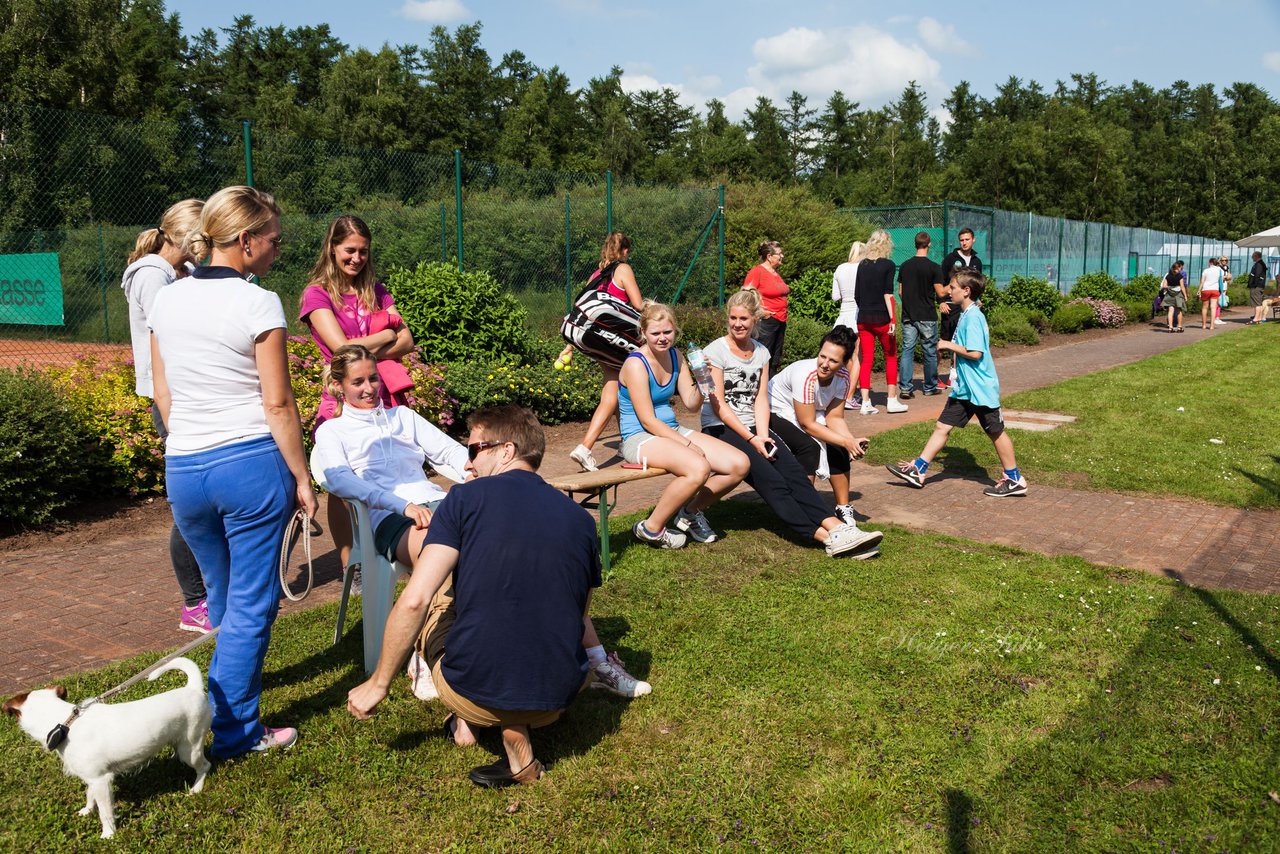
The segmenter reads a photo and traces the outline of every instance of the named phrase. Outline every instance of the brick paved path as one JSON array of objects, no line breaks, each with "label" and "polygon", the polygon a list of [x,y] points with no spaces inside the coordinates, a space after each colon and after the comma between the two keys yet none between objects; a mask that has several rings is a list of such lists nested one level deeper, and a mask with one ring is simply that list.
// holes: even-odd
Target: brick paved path
[{"label": "brick paved path", "polygon": [[[857,508],[870,512],[874,521],[1016,546],[1052,554],[1075,554],[1091,561],[1161,573],[1172,570],[1194,585],[1280,593],[1280,512],[1215,510],[1186,533],[1171,533],[1158,521],[1171,512],[1189,515],[1204,507],[1193,502],[1076,491],[1038,484],[1026,499],[990,503],[990,511],[961,529],[935,509],[972,499],[981,486],[973,481],[944,475],[930,480],[927,489],[915,490],[892,480],[882,469],[855,464],[853,479]],[[7,551],[0,572],[0,695],[42,684],[58,676],[98,666],[145,651],[170,649],[194,636],[177,631],[178,597],[167,555],[168,515],[156,510],[154,530],[141,535],[79,542],[75,534],[52,536],[47,548]],[[1119,334],[997,359],[1003,392],[1011,393],[1133,361],[1239,327],[1232,323],[1217,331],[1167,335],[1144,327]],[[316,542],[316,589],[301,606],[286,602],[283,612],[335,601],[340,591],[336,554],[327,535]],[[943,399],[916,397],[906,415],[849,416],[858,435],[873,434],[911,421],[935,419]],[[544,473],[550,476],[577,470],[566,456],[582,433],[579,424],[550,429]],[[664,482],[656,479],[624,487],[619,508],[624,513],[652,504]]]}]

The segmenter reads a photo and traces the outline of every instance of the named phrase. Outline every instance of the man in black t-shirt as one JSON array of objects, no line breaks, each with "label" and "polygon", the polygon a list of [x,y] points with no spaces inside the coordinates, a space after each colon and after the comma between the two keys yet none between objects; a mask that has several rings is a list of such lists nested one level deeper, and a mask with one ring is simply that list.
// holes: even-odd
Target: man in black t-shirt
[{"label": "man in black t-shirt", "polygon": [[514,405],[476,411],[469,420],[468,469],[474,479],[453,488],[432,516],[425,545],[407,585],[388,618],[380,659],[372,677],[349,692],[348,709],[356,718],[367,719],[385,697],[390,684],[422,632],[423,652],[441,701],[451,712],[444,725],[456,744],[474,744],[473,726],[500,726],[506,757],[493,764],[472,769],[471,779],[479,785],[498,786],[537,781],[544,769],[533,753],[528,730],[557,720],[581,688],[588,673],[588,656],[583,648],[584,620],[592,588],[602,584],[596,530],[591,516],[535,473],[545,450],[545,434],[531,411]]},{"label": "man in black t-shirt", "polygon": [[1260,323],[1265,320],[1265,311],[1263,304],[1268,276],[1268,267],[1262,260],[1262,254],[1259,250],[1252,254],[1253,262],[1248,279],[1248,290],[1250,306],[1254,308],[1254,317],[1247,323],[1251,325]]},{"label": "man in black t-shirt", "polygon": [[[973,249],[974,231],[967,227],[960,230],[958,234],[959,247],[944,258],[942,265],[947,286],[957,270],[968,268],[980,273],[984,271],[981,259]],[[940,304],[941,320],[940,337],[944,340],[952,340],[961,312],[960,307],[956,304],[945,301]],[[948,383],[940,383],[944,387],[948,387]]]},{"label": "man in black t-shirt", "polygon": [[915,237],[916,255],[903,263],[899,270],[902,303],[901,316],[902,339],[899,354],[899,398],[909,399],[913,397],[914,352],[917,341],[921,343],[923,359],[923,394],[927,396],[938,394],[937,369],[938,317],[936,306],[939,300],[946,298],[948,292],[944,284],[943,268],[927,257],[931,241],[928,231],[920,231]]}]

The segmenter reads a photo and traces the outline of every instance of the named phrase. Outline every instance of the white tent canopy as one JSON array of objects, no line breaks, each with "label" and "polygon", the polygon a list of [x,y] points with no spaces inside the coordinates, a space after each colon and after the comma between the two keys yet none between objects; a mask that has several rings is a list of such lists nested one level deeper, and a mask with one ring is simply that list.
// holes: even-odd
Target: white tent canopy
[{"label": "white tent canopy", "polygon": [[1244,248],[1265,247],[1280,247],[1280,225],[1258,233],[1242,239],[1236,242],[1236,246]]}]

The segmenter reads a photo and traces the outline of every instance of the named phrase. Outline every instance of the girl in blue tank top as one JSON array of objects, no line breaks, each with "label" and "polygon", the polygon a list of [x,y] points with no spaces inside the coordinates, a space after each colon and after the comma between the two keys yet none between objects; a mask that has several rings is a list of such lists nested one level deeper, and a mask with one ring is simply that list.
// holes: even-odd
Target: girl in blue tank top
[{"label": "girl in blue tank top", "polygon": [[740,483],[750,468],[746,455],[724,442],[681,426],[675,417],[672,400],[676,394],[687,411],[698,412],[704,400],[688,368],[674,348],[678,330],[671,308],[659,303],[648,303],[641,314],[640,325],[644,345],[624,361],[620,374],[619,415],[623,456],[628,462],[663,468],[674,476],[649,517],[632,528],[637,538],[657,548],[681,548],[690,537],[699,542],[713,542],[717,537],[701,511]]},{"label": "girl in blue tank top", "polygon": [[[676,367],[666,385],[659,383],[648,360],[639,352],[629,354],[627,359],[638,359],[643,363],[649,377],[649,393],[655,416],[665,424],[675,430],[679,430],[680,426],[677,421],[671,403],[671,399],[676,391],[679,368],[679,352],[673,348],[668,351]],[[644,432],[644,428],[636,415],[629,392],[624,388],[620,388],[619,397],[619,417],[621,434],[624,441],[633,435]]]}]

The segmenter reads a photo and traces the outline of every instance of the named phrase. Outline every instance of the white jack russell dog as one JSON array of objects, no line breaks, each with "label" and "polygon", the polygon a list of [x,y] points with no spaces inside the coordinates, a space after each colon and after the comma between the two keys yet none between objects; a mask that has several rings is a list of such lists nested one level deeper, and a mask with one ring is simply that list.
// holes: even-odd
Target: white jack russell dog
[{"label": "white jack russell dog", "polygon": [[198,772],[189,794],[200,793],[211,765],[204,755],[204,742],[211,725],[212,714],[200,669],[190,659],[178,657],[149,676],[150,681],[171,670],[182,670],[187,676],[186,686],[133,702],[118,704],[94,703],[72,719],[76,706],[66,701],[66,688],[41,689],[17,696],[3,703],[3,712],[17,717],[24,733],[61,755],[65,772],[86,782],[87,804],[78,814],[85,817],[96,808],[102,823],[102,838],[110,838],[116,829],[111,784],[115,775],[143,764],[165,746],[171,746],[180,760]]}]

